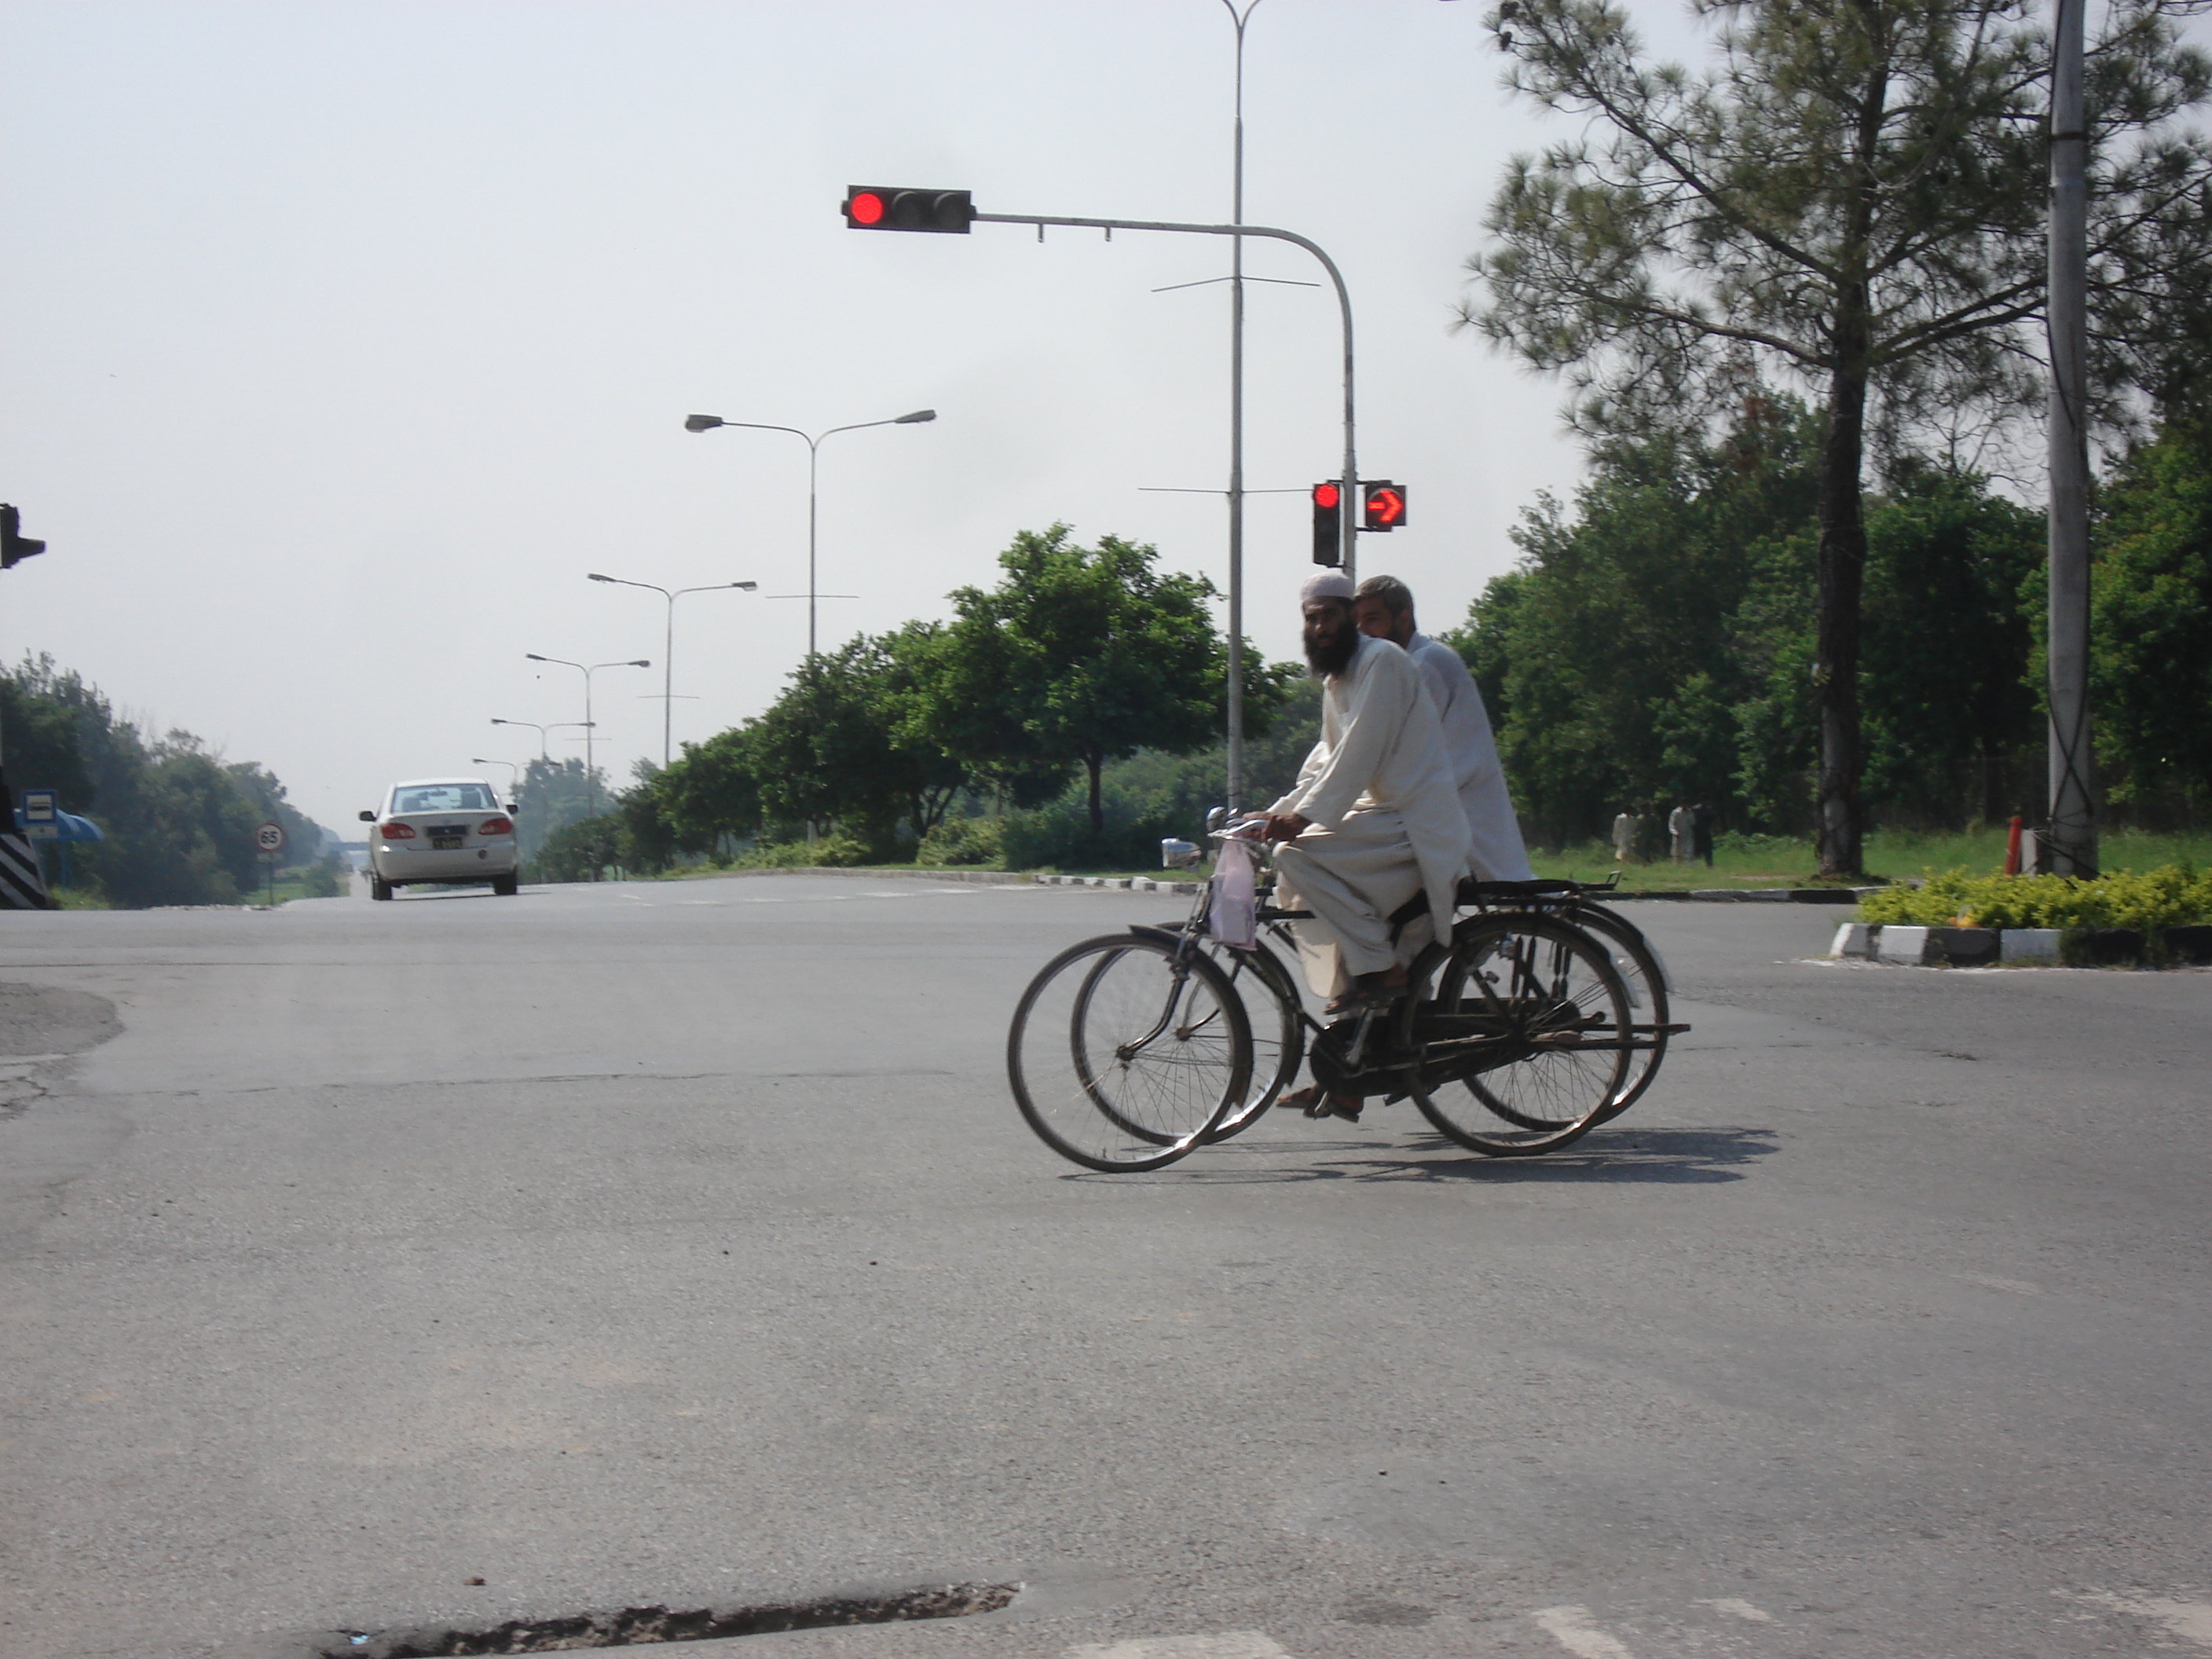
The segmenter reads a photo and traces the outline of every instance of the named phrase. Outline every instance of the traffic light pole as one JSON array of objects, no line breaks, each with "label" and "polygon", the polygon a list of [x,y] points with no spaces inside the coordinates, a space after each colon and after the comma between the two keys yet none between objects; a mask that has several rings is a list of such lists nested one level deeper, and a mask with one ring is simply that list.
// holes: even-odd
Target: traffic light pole
[{"label": "traffic light pole", "polygon": [[2090,878],[2099,872],[2087,667],[2089,615],[2088,477],[2086,416],[2087,132],[2083,90],[2084,0],[2060,0],[2054,20],[2055,55],[2050,139],[2051,172],[2047,302],[2050,373],[2048,399],[2048,782],[2052,872]]},{"label": "traffic light pole", "polygon": [[[1031,225],[1075,228],[1218,235],[1234,238],[1262,237],[1291,243],[1310,252],[1328,272],[1340,302],[1342,342],[1343,458],[1340,568],[1356,583],[1356,538],[1358,523],[1351,505],[1358,497],[1355,448],[1354,361],[1352,318],[1347,288],[1335,264],[1319,245],[1301,234],[1278,228],[1243,224],[1203,224],[1081,217],[972,212],[971,222]],[[1231,671],[1241,692],[1242,612],[1241,514],[1234,528],[1229,601],[1231,622]],[[1231,708],[1231,796],[1241,785],[1241,707]],[[1241,240],[1236,244],[1241,276]],[[1241,491],[1241,476],[1232,484]],[[1237,366],[1241,374],[1241,343]]]}]

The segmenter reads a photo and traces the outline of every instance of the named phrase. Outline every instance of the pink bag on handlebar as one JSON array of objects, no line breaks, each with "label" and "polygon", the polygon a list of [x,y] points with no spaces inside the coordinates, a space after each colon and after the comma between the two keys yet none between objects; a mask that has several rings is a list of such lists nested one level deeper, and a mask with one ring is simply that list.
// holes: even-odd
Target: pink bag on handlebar
[{"label": "pink bag on handlebar", "polygon": [[1224,945],[1248,950],[1257,947],[1255,875],[1249,843],[1231,836],[1222,841],[1215,870],[1210,883],[1209,929],[1213,939]]}]

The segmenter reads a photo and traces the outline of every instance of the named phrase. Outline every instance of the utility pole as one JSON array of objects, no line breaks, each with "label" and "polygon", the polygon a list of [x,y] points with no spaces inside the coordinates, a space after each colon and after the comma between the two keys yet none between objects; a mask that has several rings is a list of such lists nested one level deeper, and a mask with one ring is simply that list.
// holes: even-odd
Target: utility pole
[{"label": "utility pole", "polygon": [[2051,183],[2046,317],[2051,377],[2048,399],[2048,572],[2049,835],[2053,872],[2091,878],[2097,874],[2098,852],[2087,675],[2089,586],[2086,347],[2087,136],[2083,91],[2084,0],[2057,0],[2050,137]]},{"label": "utility pole", "polygon": [[[1228,495],[1228,659],[1226,668],[1225,797],[1232,819],[1243,807],[1243,563],[1244,508],[1243,461],[1243,357],[1245,307],[1242,236],[1231,237],[1231,459]],[[1232,208],[1231,224],[1242,226],[1244,216],[1244,133],[1243,116],[1243,56],[1247,23],[1261,0],[1250,0],[1240,15],[1233,0],[1223,0],[1236,28]]]}]

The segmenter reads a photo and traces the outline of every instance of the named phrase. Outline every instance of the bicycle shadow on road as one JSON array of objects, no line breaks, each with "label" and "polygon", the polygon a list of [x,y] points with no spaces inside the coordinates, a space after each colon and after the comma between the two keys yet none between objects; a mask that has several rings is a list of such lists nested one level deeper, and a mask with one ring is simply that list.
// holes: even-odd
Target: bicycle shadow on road
[{"label": "bicycle shadow on road", "polygon": [[1494,1184],[1715,1184],[1744,1180],[1748,1167],[1778,1150],[1776,1130],[1707,1126],[1700,1127],[1598,1130],[1560,1152],[1536,1158],[1496,1159],[1471,1154],[1439,1135],[1419,1133],[1410,1144],[1385,1146],[1340,1137],[1300,1144],[1289,1139],[1236,1140],[1201,1150],[1161,1178],[1184,1183],[1238,1184],[1341,1180],[1397,1181],[1481,1180]]}]

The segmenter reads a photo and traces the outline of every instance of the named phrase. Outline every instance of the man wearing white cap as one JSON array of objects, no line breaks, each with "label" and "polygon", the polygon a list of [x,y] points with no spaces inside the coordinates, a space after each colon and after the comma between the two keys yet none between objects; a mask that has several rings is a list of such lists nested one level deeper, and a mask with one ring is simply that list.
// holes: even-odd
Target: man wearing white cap
[{"label": "man wearing white cap", "polygon": [[[1352,623],[1353,585],[1340,571],[1328,568],[1309,578],[1300,592],[1304,646],[1311,672],[1323,682],[1322,733],[1294,787],[1267,810],[1266,837],[1278,842],[1279,902],[1315,913],[1295,928],[1309,982],[1317,993],[1334,995],[1330,1013],[1351,1012],[1392,1000],[1407,983],[1406,966],[1431,935],[1427,918],[1418,919],[1394,939],[1388,917],[1418,892],[1427,892],[1431,918],[1451,917],[1457,883],[1467,872],[1469,835],[1437,716],[1413,662],[1394,643],[1361,635]],[[1316,1098],[1307,1108],[1357,1118],[1358,1103]]]}]

